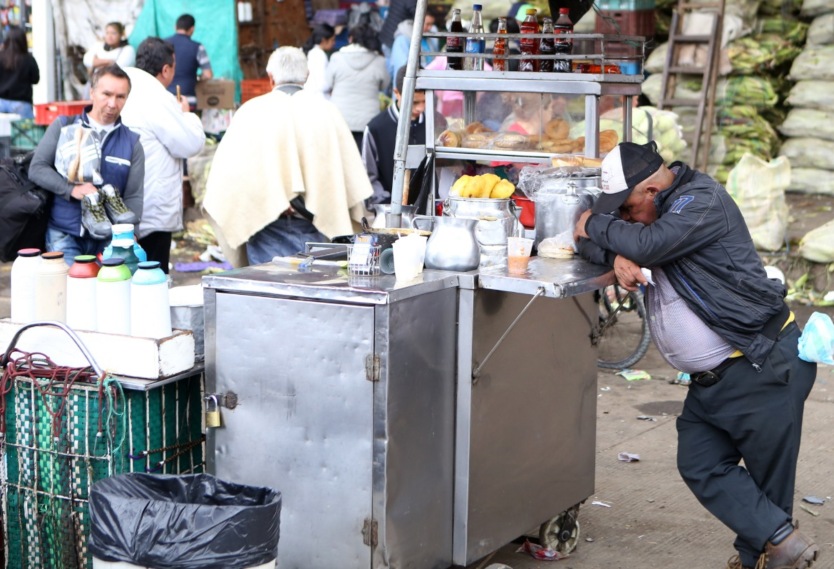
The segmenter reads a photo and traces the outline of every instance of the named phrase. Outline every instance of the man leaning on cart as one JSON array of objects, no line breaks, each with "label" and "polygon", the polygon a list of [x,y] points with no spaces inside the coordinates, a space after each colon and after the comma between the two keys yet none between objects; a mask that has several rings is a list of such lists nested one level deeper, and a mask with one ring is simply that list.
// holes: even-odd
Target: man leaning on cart
[{"label": "man leaning on cart", "polygon": [[[653,142],[645,145],[623,142],[603,159],[601,180],[603,192],[595,206],[581,215],[575,229],[581,254],[594,262],[613,265],[618,283],[629,291],[646,284],[647,311],[652,336],[665,361],[693,377],[678,422],[678,469],[693,494],[715,516],[738,535],[734,544],[737,554],[728,561],[728,569],[803,569],[813,566],[820,548],[792,524],[793,500],[804,404],[816,377],[816,365],[798,359],[799,327],[784,300],[784,285],[766,275],[740,211],[725,189],[710,177],[678,162],[666,167]],[[650,269],[650,283],[640,267]]]}]

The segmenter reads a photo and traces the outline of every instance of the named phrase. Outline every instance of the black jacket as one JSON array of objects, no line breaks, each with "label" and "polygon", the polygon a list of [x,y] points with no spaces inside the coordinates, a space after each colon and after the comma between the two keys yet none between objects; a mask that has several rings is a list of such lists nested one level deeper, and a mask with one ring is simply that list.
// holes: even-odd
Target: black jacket
[{"label": "black jacket", "polygon": [[23,55],[20,65],[15,69],[9,70],[0,68],[0,98],[13,101],[19,101],[29,103],[33,103],[33,85],[38,83],[40,78],[38,64],[32,55],[27,53]]},{"label": "black jacket", "polygon": [[781,282],[767,277],[739,208],[724,187],[707,175],[690,169],[682,163],[674,163],[671,168],[678,167],[675,182],[655,198],[659,218],[650,225],[627,222],[610,215],[590,215],[586,225],[586,231],[592,242],[606,251],[600,251],[582,240],[579,251],[592,261],[612,264],[615,252],[645,267],[662,267],[674,288],[692,310],[712,329],[757,366],[763,363],[775,341],[763,334],[763,327],[786,312],[784,300],[785,290]]}]

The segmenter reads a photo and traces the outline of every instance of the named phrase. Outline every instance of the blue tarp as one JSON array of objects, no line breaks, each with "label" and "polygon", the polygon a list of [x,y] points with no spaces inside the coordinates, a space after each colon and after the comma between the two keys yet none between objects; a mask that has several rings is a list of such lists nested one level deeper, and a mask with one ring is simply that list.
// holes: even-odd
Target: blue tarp
[{"label": "blue tarp", "polygon": [[135,49],[146,38],[152,36],[167,38],[175,33],[175,24],[178,17],[186,13],[191,14],[196,20],[195,32],[192,38],[205,46],[211,62],[214,78],[235,80],[238,84],[243,77],[238,58],[238,37],[236,19],[236,0],[146,0],[142,11],[136,22],[128,41]]}]

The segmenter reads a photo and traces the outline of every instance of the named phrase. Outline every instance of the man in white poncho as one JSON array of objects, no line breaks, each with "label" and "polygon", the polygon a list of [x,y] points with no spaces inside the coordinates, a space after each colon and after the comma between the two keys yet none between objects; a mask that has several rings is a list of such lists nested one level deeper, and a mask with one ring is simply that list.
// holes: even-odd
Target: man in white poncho
[{"label": "man in white poncho", "polygon": [[306,58],[299,48],[283,47],[276,50],[269,59],[267,70],[273,84],[273,91],[249,101],[239,109],[217,149],[208,179],[204,207],[218,231],[218,237],[231,262],[237,266],[246,264],[241,255],[244,247],[250,264],[269,262],[275,256],[291,255],[303,250],[305,242],[316,242],[352,233],[365,213],[364,200],[372,195],[372,190],[361,157],[348,127],[337,108],[320,97],[302,90],[308,74]]}]

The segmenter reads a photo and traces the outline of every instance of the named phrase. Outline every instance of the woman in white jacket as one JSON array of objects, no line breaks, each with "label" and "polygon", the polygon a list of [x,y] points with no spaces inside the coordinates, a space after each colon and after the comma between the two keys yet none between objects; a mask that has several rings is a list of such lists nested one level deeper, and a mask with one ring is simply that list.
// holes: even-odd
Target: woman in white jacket
[{"label": "woman in white jacket", "polygon": [[304,85],[304,89],[319,94],[323,94],[324,85],[326,70],[328,63],[328,52],[332,50],[335,44],[335,31],[333,27],[324,23],[315,26],[310,37],[301,49],[305,52],[307,58],[309,74],[307,80]]},{"label": "woman in white jacket", "polygon": [[183,209],[182,194],[183,160],[200,152],[205,142],[205,136],[200,118],[188,111],[188,101],[183,97],[180,102],[166,89],[174,77],[174,47],[159,38],[151,37],[143,41],[138,50],[136,60],[137,67],[126,69],[132,84],[131,92],[121,114],[122,122],[139,135],[145,154],[144,203],[142,219],[136,231],[139,243],[147,252],[149,260],[159,261],[162,269],[168,273],[172,233],[183,228]]},{"label": "woman in white jacket", "polygon": [[388,87],[390,80],[376,31],[363,23],[350,30],[349,35],[350,43],[332,56],[327,68],[325,79],[325,91],[330,93],[330,100],[342,113],[357,142],[357,147],[361,149],[364,130],[367,125],[380,111],[379,93]]},{"label": "woman in white jacket", "polygon": [[91,73],[95,68],[115,62],[122,68],[135,65],[135,52],[124,37],[125,28],[120,22],[110,22],[105,27],[104,41],[97,44],[83,55],[83,63]]}]

